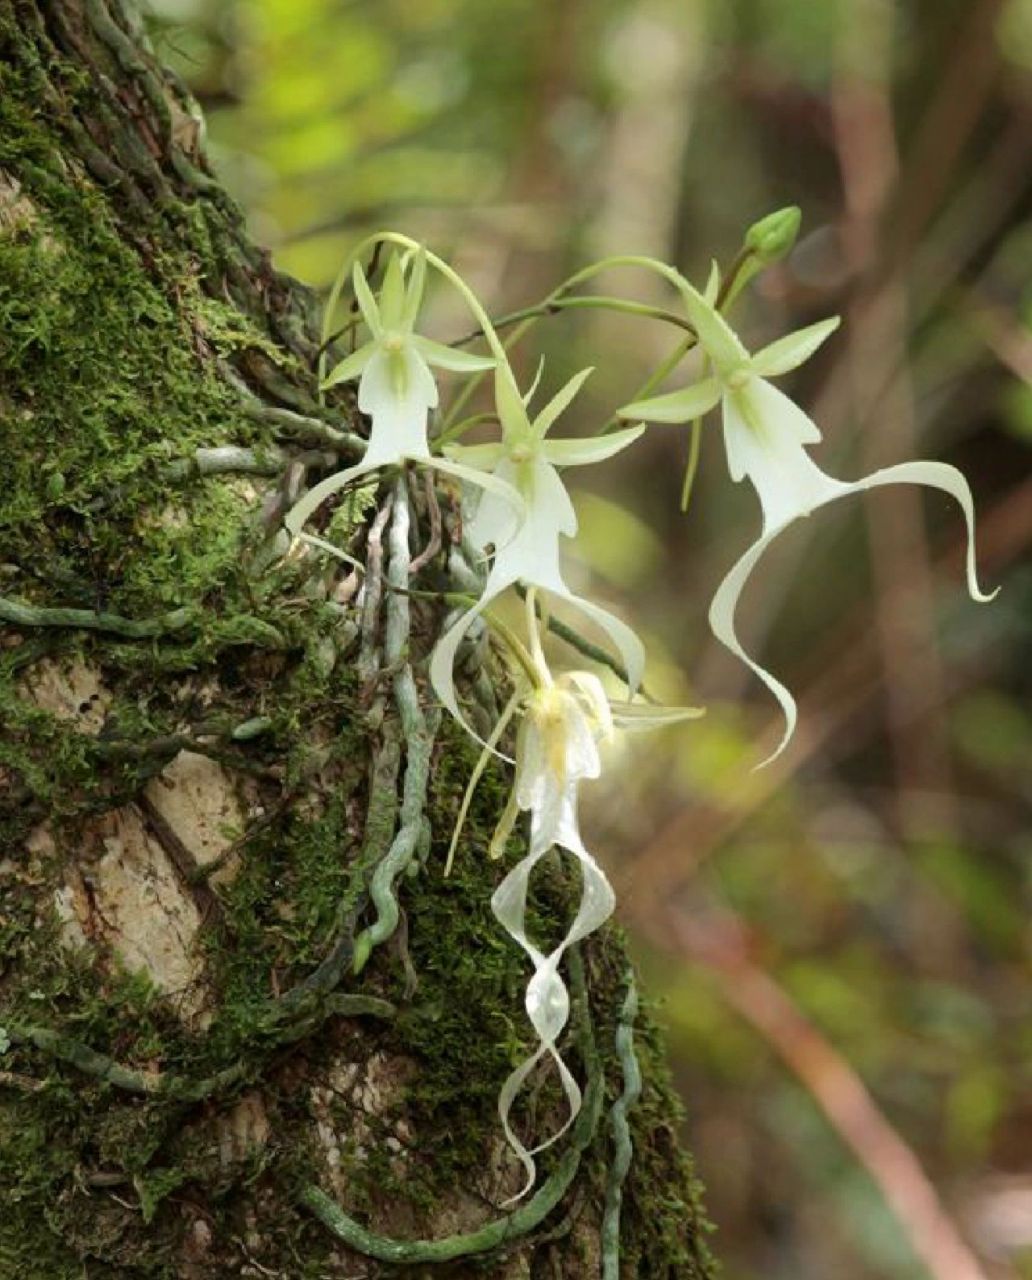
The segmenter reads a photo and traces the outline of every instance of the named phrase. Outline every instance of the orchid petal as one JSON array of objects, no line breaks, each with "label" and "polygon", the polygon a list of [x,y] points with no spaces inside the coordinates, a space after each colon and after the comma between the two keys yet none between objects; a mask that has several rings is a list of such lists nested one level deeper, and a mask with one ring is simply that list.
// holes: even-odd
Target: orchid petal
[{"label": "orchid petal", "polygon": [[600,436],[576,439],[546,440],[542,447],[543,456],[554,466],[573,466],[586,465],[606,460],[630,445],[640,437],[646,429],[643,424]]},{"label": "orchid petal", "polygon": [[544,438],[552,425],[577,394],[585,381],[594,370],[589,367],[574,375],[552,398],[535,417],[532,425],[535,436],[539,440]]},{"label": "orchid petal", "polygon": [[654,729],[702,717],[705,713],[705,708],[695,707],[671,707],[638,702],[611,701],[609,703],[613,724],[618,728],[630,731]]},{"label": "orchid petal", "polygon": [[836,315],[791,333],[771,343],[754,354],[749,365],[755,374],[763,378],[777,376],[793,370],[809,359],[840,325],[842,319]]},{"label": "orchid petal", "polygon": [[356,300],[365,323],[371,334],[376,338],[381,338],[383,331],[379,308],[366,279],[365,273],[360,262],[356,262],[353,271],[353,285]]},{"label": "orchid petal", "polygon": [[[483,551],[490,545],[497,548],[510,541],[514,531],[512,511],[491,494],[485,493],[478,505],[472,520],[466,528],[470,542],[479,551]],[[519,467],[503,456],[493,472],[495,478],[512,486],[518,491]]]},{"label": "orchid petal", "polygon": [[495,468],[507,454],[504,444],[500,442],[486,442],[474,445],[452,444],[445,444],[442,449],[444,456],[479,469],[490,470]]},{"label": "orchid petal", "polygon": [[752,544],[724,578],[713,597],[709,612],[709,624],[716,638],[751,669],[772,693],[783,710],[786,724],[782,738],[775,750],[759,767],[771,763],[784,749],[794,732],[797,720],[796,702],[787,688],[748,655],[740,644],[735,630],[734,619],[737,603],[751,573],[767,548],[785,526],[781,525],[766,532]]},{"label": "orchid petal", "polygon": [[292,536],[297,536],[307,521],[322,503],[328,498],[354,482],[358,478],[377,469],[380,464],[374,462],[369,465],[364,461],[335,473],[322,481],[301,497],[284,518],[284,525]]},{"label": "orchid petal", "polygon": [[508,365],[499,363],[495,369],[495,395],[497,412],[507,441],[521,439],[530,434],[531,430],[530,423],[525,406],[515,383],[511,369]]},{"label": "orchid petal", "polygon": [[418,335],[412,335],[411,344],[429,364],[452,371],[466,373],[481,372],[493,368],[496,362],[493,357],[482,356],[460,350]]},{"label": "orchid petal", "polygon": [[414,402],[418,396],[420,404],[430,408],[436,408],[439,403],[439,395],[437,385],[427,362],[416,343],[410,340],[405,345],[403,352],[406,385],[410,392]]},{"label": "orchid petal", "polygon": [[539,359],[535,374],[530,386],[526,392],[522,397],[524,405],[528,407],[540,384],[543,374],[545,366],[545,357],[543,354]]},{"label": "orchid petal", "polygon": [[366,570],[365,565],[356,558],[327,540],[300,531],[296,536],[304,543],[324,551],[343,561],[364,574]]},{"label": "orchid petal", "polygon": [[506,589],[507,583],[491,590],[489,583],[480,599],[457,619],[438,641],[432,652],[428,672],[430,682],[436,696],[442,705],[455,719],[481,746],[508,762],[511,758],[504,755],[488,744],[470,725],[464,716],[460,707],[454,681],[454,664],[459,649],[469,629],[494,599]]},{"label": "orchid petal", "polygon": [[713,304],[686,282],[682,282],[679,286],[687,314],[701,345],[709,356],[719,374],[726,376],[746,365],[750,357],[740,340]]},{"label": "orchid petal", "polygon": [[398,352],[377,351],[370,357],[359,386],[358,408],[373,419],[372,441],[381,449],[380,441],[395,441],[394,454],[423,457],[428,454],[426,435],[428,410],[438,404],[438,393],[433,377],[422,358],[413,350],[407,348]]},{"label": "orchid petal", "polygon": [[400,255],[396,252],[392,252],[385,271],[379,299],[380,320],[384,331],[403,331],[406,309],[406,295],[404,277]]},{"label": "orchid petal", "polygon": [[711,306],[715,306],[720,291],[721,281],[721,271],[717,261],[714,258],[711,262],[706,284],[702,296],[704,301]]},{"label": "orchid petal", "polygon": [[526,505],[520,493],[512,486],[497,476],[440,456],[418,458],[420,465],[430,467],[440,472],[457,478],[482,490],[506,503],[518,521],[523,520],[526,514]]},{"label": "orchid petal", "polygon": [[569,493],[555,468],[546,457],[538,455],[530,465],[532,481],[528,504],[533,508],[533,517],[542,529],[552,528],[570,538],[576,535],[578,528],[577,516]]},{"label": "orchid petal", "polygon": [[616,415],[622,418],[639,418],[647,422],[666,424],[679,424],[694,420],[709,412],[720,400],[722,388],[717,378],[709,377],[687,387],[649,399],[633,402],[618,410]]},{"label": "orchid petal", "polygon": [[562,590],[556,590],[554,586],[548,588],[579,610],[607,634],[619,653],[627,675],[627,683],[632,695],[641,684],[645,666],[645,649],[640,639],[631,627],[614,614],[591,601],[572,592],[564,585]]},{"label": "orchid petal", "polygon": [[791,398],[770,382],[758,377],[750,377],[743,388],[727,393],[739,401],[749,425],[757,436],[769,439],[779,447],[790,444],[813,444],[821,441],[822,435],[814,420]]},{"label": "orchid petal", "polygon": [[744,388],[725,394],[723,420],[726,452],[731,479],[738,481],[747,475],[757,491],[763,513],[764,530],[780,526],[843,494],[844,484],[822,472],[803,446],[817,435],[817,428],[798,406],[769,383],[754,377]]},{"label": "orchid petal", "polygon": [[421,306],[425,290],[427,264],[425,247],[420,245],[413,259],[406,290],[401,325],[404,332],[411,333]]},{"label": "orchid petal", "polygon": [[961,472],[951,465],[936,461],[911,461],[884,468],[846,486],[847,490],[860,491],[896,484],[914,484],[939,490],[953,497],[962,508],[967,529],[966,577],[969,594],[976,603],[988,603],[998,594],[999,588],[987,593],[980,588],[977,577],[975,542],[975,517],[973,499],[969,484]]},{"label": "orchid petal", "polygon": [[370,360],[377,350],[376,343],[367,343],[350,354],[338,363],[329,373],[320,385],[324,390],[344,382],[354,380],[364,371]]},{"label": "orchid petal", "polygon": [[[530,851],[510,872],[494,892],[491,903],[496,918],[526,953],[535,967],[525,995],[525,1008],[540,1041],[536,1050],[508,1076],[499,1095],[498,1110],[507,1140],[526,1170],[527,1178],[522,1189],[508,1203],[521,1199],[535,1182],[534,1155],[548,1148],[566,1132],[581,1110],[581,1090],[554,1046],[569,1019],[570,997],[558,968],[567,949],[599,928],[611,916],[616,900],[605,874],[583,844],[575,815],[576,784],[562,791],[557,822],[545,826],[539,809],[532,809]],[[570,851],[581,865],[582,889],[578,911],[561,941],[546,957],[527,935],[526,910],[531,873],[554,842]],[[515,1135],[509,1121],[512,1105],[531,1072],[546,1054],[553,1059],[569,1106],[565,1122],[545,1140],[529,1150]]]}]

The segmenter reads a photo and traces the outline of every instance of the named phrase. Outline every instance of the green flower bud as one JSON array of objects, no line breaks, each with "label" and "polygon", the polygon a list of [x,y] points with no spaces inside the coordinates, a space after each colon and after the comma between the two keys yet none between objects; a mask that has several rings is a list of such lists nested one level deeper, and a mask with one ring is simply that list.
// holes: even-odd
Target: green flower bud
[{"label": "green flower bud", "polygon": [[780,261],[788,255],[796,241],[801,221],[801,210],[796,206],[786,206],[760,219],[749,228],[744,239],[744,247],[764,266]]}]

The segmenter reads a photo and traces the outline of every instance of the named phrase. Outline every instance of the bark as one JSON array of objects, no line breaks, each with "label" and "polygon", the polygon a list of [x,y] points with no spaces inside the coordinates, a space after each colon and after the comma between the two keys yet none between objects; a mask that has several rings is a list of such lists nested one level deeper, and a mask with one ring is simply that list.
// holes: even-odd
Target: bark
[{"label": "bark", "polygon": [[[487,770],[453,876],[441,877],[443,854],[475,754],[459,731],[435,715],[421,672],[444,608],[393,589],[411,581],[428,594],[448,587],[449,550],[459,524],[453,496],[429,492],[420,476],[388,478],[332,521],[371,566],[365,591],[318,555],[283,558],[279,515],[300,489],[361,450],[361,425],[346,394],[326,408],[316,399],[314,300],[247,240],[240,214],[213,178],[202,153],[203,123],[186,90],[155,62],[135,15],[117,0],[0,0],[0,622],[0,1280],[146,1277],[464,1275],[585,1278],[606,1275],[690,1278],[709,1274],[698,1198],[653,1027],[628,1007],[629,966],[620,936],[609,929],[570,962],[576,1012],[565,1053],[589,1085],[582,1119],[542,1164],[538,1193],[515,1212],[500,1207],[519,1179],[498,1135],[497,1087],[527,1046],[521,999],[527,970],[489,914],[498,869],[482,855],[508,789],[503,768]],[[541,879],[532,905],[545,933],[568,918],[575,889],[557,863]],[[489,716],[496,678],[481,645],[466,665],[473,698]],[[634,1152],[623,1185],[619,1273],[602,1206],[615,1201],[627,1152],[624,1111]],[[526,1123],[546,1128],[561,1104],[545,1079]],[[644,1093],[633,1099],[632,1027]]]}]

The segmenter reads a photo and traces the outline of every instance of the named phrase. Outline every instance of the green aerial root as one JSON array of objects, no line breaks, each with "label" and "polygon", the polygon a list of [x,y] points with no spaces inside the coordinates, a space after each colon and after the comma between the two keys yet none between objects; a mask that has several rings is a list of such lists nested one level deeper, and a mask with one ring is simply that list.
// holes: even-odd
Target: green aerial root
[{"label": "green aerial root", "polygon": [[[134,1070],[76,1040],[45,1027],[16,1023],[3,1025],[0,1029],[12,1044],[32,1046],[100,1081],[125,1092],[154,1098],[190,1102],[201,1101],[221,1093],[247,1078],[252,1069],[249,1064],[237,1062],[209,1076],[193,1080],[182,1076]],[[395,1015],[395,1007],[387,1001],[358,993],[343,993],[326,997],[317,1015],[349,1017],[370,1016],[389,1020]],[[306,1016],[280,1028],[274,1039],[276,1044],[288,1043],[309,1033],[312,1027],[312,1016]]]},{"label": "green aerial root", "polygon": [[0,597],[0,620],[19,626],[30,627],[65,627],[90,630],[119,635],[132,639],[153,638],[184,629],[196,621],[196,610],[181,607],[149,620],[136,620],[113,614],[75,608],[38,607]]},{"label": "green aerial root", "polygon": [[603,1072],[594,1041],[584,971],[579,949],[573,946],[568,953],[573,994],[579,1014],[579,1040],[588,1078],[583,1107],[571,1130],[570,1143],[550,1175],[531,1198],[511,1213],[490,1221],[477,1230],[435,1240],[402,1241],[372,1232],[347,1215],[335,1201],[314,1185],[305,1186],[298,1195],[299,1202],[315,1215],[338,1239],[356,1251],[379,1260],[402,1265],[443,1262],[487,1252],[530,1234],[554,1210],[574,1181],[583,1156],[596,1135],[603,1099]]},{"label": "green aerial root", "polygon": [[355,939],[352,970],[358,975],[365,966],[374,948],[392,936],[399,922],[400,910],[393,886],[409,864],[419,844],[428,786],[434,732],[420,708],[415,681],[406,657],[410,634],[410,605],[405,588],[409,577],[409,508],[404,476],[400,477],[395,487],[387,583],[391,590],[387,604],[384,651],[388,670],[394,670],[393,692],[406,744],[406,763],[398,833],[372,876],[370,895],[377,913],[376,920]]},{"label": "green aerial root", "polygon": [[601,1236],[602,1248],[603,1280],[619,1280],[620,1256],[620,1218],[623,1186],[633,1155],[633,1147],[626,1114],[641,1095],[642,1081],[640,1069],[634,1050],[633,1031],[638,1008],[638,998],[633,973],[629,973],[627,993],[622,1006],[615,1037],[616,1050],[623,1074],[623,1091],[612,1107],[610,1117],[614,1154],[608,1173],[605,1204]]},{"label": "green aerial root", "polygon": [[[35,606],[0,596],[0,620],[19,627],[36,628],[72,628],[116,635],[129,639],[159,638],[201,624],[202,620],[196,608],[182,607],[167,612],[155,618],[138,620],[115,614],[75,608]],[[280,649],[287,648],[287,639],[279,629],[262,619],[249,615],[238,615],[224,631],[228,643],[235,639],[253,646]]]}]

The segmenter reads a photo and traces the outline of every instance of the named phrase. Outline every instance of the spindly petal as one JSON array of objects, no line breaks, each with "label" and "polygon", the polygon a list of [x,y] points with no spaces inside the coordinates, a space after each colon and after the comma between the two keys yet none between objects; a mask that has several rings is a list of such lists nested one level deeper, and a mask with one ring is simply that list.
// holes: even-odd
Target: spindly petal
[{"label": "spindly petal", "polygon": [[370,360],[377,351],[376,343],[370,342],[360,347],[343,359],[332,369],[321,384],[323,389],[327,389],[343,382],[350,381],[362,374]]},{"label": "spindly petal", "polygon": [[679,286],[685,308],[699,341],[719,374],[728,375],[746,365],[749,359],[748,353],[738,337],[712,303],[684,280]]},{"label": "spindly petal", "polygon": [[554,439],[546,440],[541,447],[544,457],[554,466],[570,466],[587,465],[605,460],[627,447],[640,437],[645,429],[643,424],[600,436],[581,438]]},{"label": "spindly petal", "polygon": [[356,558],[334,544],[320,537],[302,532],[297,534],[300,541],[324,551],[341,560],[364,574],[366,566]]},{"label": "spindly petal", "polygon": [[969,484],[963,474],[956,468],[943,462],[918,460],[894,465],[880,470],[847,485],[847,490],[858,491],[896,484],[914,484],[939,490],[954,498],[963,510],[967,531],[966,574],[969,594],[974,601],[987,604],[998,594],[999,588],[987,593],[980,588],[977,576],[975,541],[975,517],[973,499]]},{"label": "spindly petal", "polygon": [[470,628],[476,620],[490,604],[510,584],[503,584],[495,590],[486,590],[479,600],[459,617],[438,641],[432,652],[429,667],[429,680],[436,696],[442,705],[475,740],[495,754],[500,754],[488,745],[470,725],[460,707],[454,681],[454,666],[458,651]]},{"label": "spindly petal", "polygon": [[406,304],[404,276],[399,253],[395,251],[391,253],[385,272],[379,300],[380,321],[385,331],[402,331],[404,327]]},{"label": "spindly petal", "polygon": [[534,377],[529,387],[522,397],[523,402],[525,406],[529,406],[540,384],[543,374],[545,366],[545,355],[540,356]]},{"label": "spindly petal", "polygon": [[584,614],[602,630],[606,633],[617,649],[626,672],[628,687],[632,695],[639,687],[644,674],[646,656],[643,643],[631,627],[614,614],[591,601],[574,593],[564,586],[563,590],[556,592],[554,587],[550,589]]},{"label": "spindly petal", "polygon": [[717,378],[709,377],[682,389],[645,400],[633,402],[618,410],[618,416],[626,419],[637,418],[647,422],[666,424],[681,424],[699,418],[712,409],[720,399],[723,390]]},{"label": "spindly petal", "polygon": [[783,710],[786,723],[783,735],[776,749],[762,764],[768,764],[781,754],[794,732],[797,720],[797,710],[795,700],[785,686],[749,656],[739,642],[735,628],[735,613],[738,601],[750,575],[765,551],[785,526],[781,526],[766,532],[752,544],[724,578],[713,597],[709,612],[709,624],[716,638],[751,669],[774,695]]},{"label": "spindly petal", "polygon": [[494,358],[470,353],[432,340],[419,335],[413,335],[410,342],[429,364],[452,371],[468,373],[485,371],[493,368],[496,362]]},{"label": "spindly petal", "polygon": [[[967,584],[970,595],[978,603],[990,602],[998,592],[985,593],[978,584],[976,565],[974,505],[969,485],[962,473],[948,464],[936,461],[912,461],[885,468],[853,482],[838,481],[819,473],[829,485],[826,496],[814,505],[821,505],[848,494],[896,484],[914,484],[939,490],[953,497],[962,508],[968,535],[966,564]],[[718,588],[710,607],[709,621],[715,636],[732,652],[750,667],[772,692],[784,711],[787,726],[778,747],[762,764],[768,764],[782,752],[794,732],[797,716],[796,704],[788,689],[744,652],[735,632],[734,617],[738,600],[752,571],[767,548],[791,520],[787,520],[766,529],[733,567]]]},{"label": "spindly petal", "polygon": [[535,436],[539,440],[543,439],[560,414],[567,408],[593,370],[589,367],[575,374],[546,404],[534,419],[532,425]]},{"label": "spindly petal", "polygon": [[654,729],[702,717],[705,713],[705,708],[697,707],[673,707],[640,702],[616,701],[610,700],[610,711],[613,723],[616,728],[632,731]]},{"label": "spindly petal", "polygon": [[379,308],[366,279],[365,273],[360,262],[356,262],[352,274],[355,297],[362,315],[367,327],[374,338],[380,338],[383,332]]},{"label": "spindly petal", "polygon": [[[565,789],[560,807],[561,816],[556,824],[542,824],[540,811],[531,811],[531,837],[529,853],[512,869],[492,895],[492,909],[499,922],[528,955],[534,968],[525,996],[526,1012],[540,1040],[537,1049],[509,1075],[499,1094],[498,1106],[504,1133],[528,1175],[522,1189],[507,1204],[519,1199],[532,1187],[535,1175],[534,1155],[552,1145],[571,1126],[582,1106],[581,1090],[556,1049],[556,1041],[569,1020],[570,998],[560,972],[561,959],[569,947],[598,929],[611,916],[616,900],[606,875],[583,844],[576,819],[576,784]],[[528,935],[526,916],[530,880],[534,868],[554,843],[572,853],[580,864],[582,889],[578,911],[559,944],[546,956]],[[513,1103],[536,1065],[547,1055],[555,1063],[569,1108],[564,1123],[543,1142],[528,1149],[513,1132],[509,1118]]]},{"label": "spindly petal", "polygon": [[335,473],[322,481],[301,497],[284,518],[284,525],[292,536],[297,536],[305,524],[324,501],[335,493],[351,484],[362,476],[376,470],[380,464],[374,462],[368,464],[364,461]]},{"label": "spindly petal", "polygon": [[427,266],[425,246],[420,245],[414,256],[407,283],[401,327],[407,333],[411,333],[420,309],[425,289]]},{"label": "spindly petal", "polygon": [[527,508],[522,496],[514,487],[495,475],[450,459],[437,456],[419,457],[420,465],[427,466],[468,483],[503,501],[509,508],[511,514],[519,524],[526,516]]},{"label": "spindly petal", "polygon": [[777,376],[795,369],[811,357],[826,340],[840,326],[840,317],[836,316],[821,321],[789,334],[771,343],[753,354],[750,364],[753,372],[763,378]]},{"label": "spindly petal", "polygon": [[520,395],[511,370],[507,363],[499,363],[495,369],[495,393],[496,407],[506,440],[512,442],[528,437],[532,431],[526,408]]},{"label": "spindly petal", "polygon": [[705,302],[711,306],[715,305],[720,292],[721,280],[721,272],[717,260],[712,259],[705,287],[702,295]]}]

